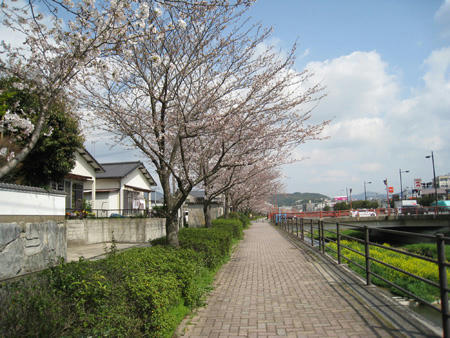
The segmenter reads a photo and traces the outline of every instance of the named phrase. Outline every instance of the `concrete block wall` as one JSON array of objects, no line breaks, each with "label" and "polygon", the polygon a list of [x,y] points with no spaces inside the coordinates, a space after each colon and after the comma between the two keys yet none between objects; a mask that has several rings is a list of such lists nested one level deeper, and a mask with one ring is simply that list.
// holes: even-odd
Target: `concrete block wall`
[{"label": "concrete block wall", "polygon": [[[188,220],[189,227],[204,227],[205,225],[205,219],[203,209],[203,205],[199,204],[189,204],[187,208],[185,209],[189,211],[189,222]],[[216,206],[217,205],[212,205],[211,210],[211,219],[213,220],[217,218],[222,215],[223,215],[223,208]]]},{"label": "concrete block wall", "polygon": [[66,235],[66,229],[64,223],[58,223],[54,221],[36,223],[0,223],[0,280],[9,278],[44,269],[58,261],[59,257],[66,259],[67,252]]},{"label": "concrete block wall", "polygon": [[67,230],[67,240],[69,245],[82,244],[91,244],[107,242],[111,242],[114,235],[114,240],[120,243],[143,243],[166,235],[165,226],[165,219],[155,218],[107,218],[105,219],[92,219],[70,220],[66,220]]}]

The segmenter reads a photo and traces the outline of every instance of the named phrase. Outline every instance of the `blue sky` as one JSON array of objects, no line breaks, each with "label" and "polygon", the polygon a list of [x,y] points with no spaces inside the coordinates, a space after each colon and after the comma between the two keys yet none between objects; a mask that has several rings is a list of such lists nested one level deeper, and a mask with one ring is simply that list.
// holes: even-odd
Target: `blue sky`
[{"label": "blue sky", "polygon": [[[295,156],[304,160],[283,168],[286,192],[319,192],[329,196],[344,195],[346,188],[352,188],[355,194],[363,192],[363,181],[372,181],[367,190],[383,193],[384,189],[383,181],[386,177],[397,193],[399,189],[399,169],[410,170],[403,177],[403,186],[412,186],[415,177],[429,182],[432,177],[431,161],[424,157],[434,150],[437,174],[448,174],[450,170],[450,0],[370,0],[258,0],[249,12],[253,19],[274,28],[269,42],[276,45],[282,54],[290,48],[294,42],[298,42],[296,71],[307,69],[314,73],[313,80],[325,86],[327,95],[313,112],[312,120],[318,122],[328,119],[333,120],[324,133],[328,140],[308,142],[296,149]],[[113,145],[102,135],[87,134],[86,146],[99,162],[146,160],[141,156]],[[147,164],[148,169],[154,174],[153,168]]]},{"label": "blue sky", "polygon": [[[312,61],[331,59],[359,50],[366,51],[376,50],[387,60],[394,71],[401,72],[408,82],[416,83],[420,77],[420,66],[431,50],[442,47],[444,42],[440,35],[440,28],[433,17],[442,4],[442,1],[422,0],[375,1],[347,0],[343,1],[283,0],[279,1],[259,0],[253,7],[250,13],[255,20],[274,28],[273,39],[278,39],[281,47],[287,48],[297,40],[299,45],[299,52],[297,65],[301,68],[306,66],[307,62]],[[307,49],[308,55],[301,57]]]},{"label": "blue sky", "polygon": [[274,28],[272,40],[281,50],[287,50],[296,40],[298,44],[296,65],[298,72],[305,68],[315,73],[315,80],[325,85],[327,95],[313,112],[313,121],[332,119],[331,125],[325,132],[329,140],[310,142],[299,147],[296,154],[304,160],[284,168],[286,192],[319,192],[331,196],[345,194],[345,189],[351,187],[355,193],[363,192],[363,181],[373,181],[367,190],[380,192],[384,191],[383,179],[387,178],[397,193],[399,189],[399,169],[411,171],[403,176],[403,186],[412,186],[415,177],[430,182],[432,175],[431,161],[424,158],[433,150],[435,154],[436,175],[450,173],[450,1],[415,0],[379,1],[341,1],[285,0],[279,1],[259,0],[250,11],[252,18]]}]

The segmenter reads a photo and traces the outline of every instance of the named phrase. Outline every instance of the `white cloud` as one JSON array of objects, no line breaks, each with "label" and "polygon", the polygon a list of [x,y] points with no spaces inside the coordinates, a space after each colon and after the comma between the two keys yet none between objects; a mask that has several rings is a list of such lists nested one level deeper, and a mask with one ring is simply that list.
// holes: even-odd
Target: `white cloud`
[{"label": "white cloud", "polygon": [[306,67],[314,72],[314,79],[326,86],[327,95],[313,113],[314,120],[333,118],[332,122],[325,132],[331,138],[325,141],[307,143],[296,150],[308,159],[290,167],[287,174],[291,177],[287,190],[304,191],[318,191],[331,195],[347,187],[353,187],[354,193],[362,192],[362,182],[372,180],[370,190],[382,192],[384,188],[383,179],[387,178],[395,186],[398,180],[398,168],[406,168],[411,174],[404,178],[404,186],[412,185],[413,178],[430,179],[430,163],[423,158],[434,149],[437,160],[437,175],[450,172],[450,154],[447,150],[450,138],[450,48],[443,48],[432,52],[424,62],[423,84],[418,88],[409,88],[411,95],[404,97],[400,96],[401,79],[393,74],[389,66],[376,51],[358,51],[333,59],[320,62],[312,62]]},{"label": "white cloud", "polygon": [[442,29],[442,33],[443,37],[450,37],[450,0],[445,0],[438,10],[435,15],[435,20],[441,25]]},{"label": "white cloud", "polygon": [[327,96],[320,105],[320,113],[326,118],[330,118],[342,116],[348,117],[350,116],[355,117],[378,116],[392,103],[399,90],[395,77],[387,72],[388,65],[383,61],[378,53],[374,51],[368,52],[362,52],[358,51],[335,59],[321,62],[311,62],[305,67],[315,74],[314,80],[323,83],[326,87]]},{"label": "white cloud", "polygon": [[310,54],[310,50],[308,47],[301,55],[300,57],[302,58],[308,56]]},{"label": "white cloud", "polygon": [[374,173],[382,169],[383,167],[384,166],[380,163],[374,162],[370,163],[362,163],[360,166],[361,170],[370,173]]}]

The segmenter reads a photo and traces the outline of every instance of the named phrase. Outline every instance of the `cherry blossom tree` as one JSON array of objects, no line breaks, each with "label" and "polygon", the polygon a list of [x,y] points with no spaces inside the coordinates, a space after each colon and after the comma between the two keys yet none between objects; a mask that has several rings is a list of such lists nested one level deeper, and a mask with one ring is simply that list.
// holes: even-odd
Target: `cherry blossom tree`
[{"label": "cherry blossom tree", "polygon": [[[246,6],[253,1],[247,0],[226,1],[220,0],[202,2],[191,0],[150,0],[146,1],[132,0],[99,1],[91,0],[28,0],[10,1],[2,0],[0,6],[1,24],[10,30],[13,36],[19,35],[23,38],[24,44],[17,46],[17,41],[8,41],[6,36],[0,45],[0,77],[7,78],[13,77],[19,80],[20,90],[25,89],[37,93],[40,98],[36,110],[32,113],[38,116],[35,123],[14,113],[12,108],[0,120],[0,129],[13,132],[28,141],[25,146],[17,147],[17,140],[13,138],[3,144],[0,150],[0,156],[7,161],[0,168],[0,179],[20,163],[29,154],[46,128],[50,106],[73,89],[75,85],[73,81],[81,69],[100,66],[97,62],[101,57],[122,51],[124,46],[135,43],[143,38],[134,28],[141,26],[151,27],[150,34],[145,35],[145,39],[156,39],[162,32],[158,26],[152,26],[152,21],[162,13],[162,7],[170,8],[178,19],[178,26],[183,27],[182,15],[188,15],[193,8],[201,8],[206,11],[212,7],[232,8],[236,6]],[[163,27],[169,30],[173,27]]]},{"label": "cherry blossom tree", "polygon": [[252,176],[248,176],[245,181],[230,188],[226,193],[232,210],[235,211],[248,211],[267,212],[269,206],[267,202],[272,195],[283,190],[283,186],[280,180],[281,174],[278,169],[270,168],[269,169],[261,171]]},{"label": "cherry blossom tree", "polygon": [[265,43],[270,31],[245,20],[245,7],[210,6],[180,10],[181,4],[175,12],[171,6],[163,6],[152,18],[151,24],[142,21],[132,26],[132,30],[140,39],[124,43],[116,54],[107,56],[97,63],[97,68],[86,69],[79,77],[83,87],[80,96],[85,108],[93,112],[95,118],[101,117],[105,129],[115,134],[117,138],[139,149],[154,166],[163,189],[167,237],[170,244],[178,246],[178,232],[177,213],[192,188],[205,182],[220,171],[250,165],[263,156],[269,157],[274,152],[319,136],[324,124],[307,124],[310,114],[310,103],[320,98],[320,85],[305,86],[310,73],[293,71],[294,48],[283,58],[271,47],[267,47]]},{"label": "cherry blossom tree", "polygon": [[[229,166],[219,171],[214,175],[206,177],[201,184],[205,192],[205,197],[203,201],[203,209],[205,220],[205,227],[211,227],[211,206],[214,200],[225,198],[225,204],[228,204],[228,199],[229,191],[234,191],[234,187],[239,187],[254,179],[254,177],[260,178],[263,177],[268,178],[267,173],[271,172],[278,173],[277,168],[284,164],[291,163],[293,160],[289,157],[289,153],[285,147],[280,147],[279,149],[270,151],[266,149],[259,149],[259,151],[253,149],[252,153],[247,154],[246,159],[246,165],[241,165],[239,161],[235,161],[235,165],[229,164]],[[269,182],[260,181],[260,184],[271,184],[271,180],[279,179],[271,176]],[[225,206],[225,216],[227,216],[228,208],[229,207]]]}]

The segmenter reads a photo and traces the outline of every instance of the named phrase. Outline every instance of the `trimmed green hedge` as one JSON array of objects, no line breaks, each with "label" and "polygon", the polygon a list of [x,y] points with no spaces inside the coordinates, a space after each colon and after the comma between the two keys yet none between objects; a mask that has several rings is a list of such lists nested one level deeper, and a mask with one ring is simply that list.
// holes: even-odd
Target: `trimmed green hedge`
[{"label": "trimmed green hedge", "polygon": [[246,229],[250,224],[250,219],[246,214],[239,212],[231,212],[228,218],[231,219],[239,219],[242,223],[243,228]]},{"label": "trimmed green hedge", "polygon": [[192,308],[200,305],[205,294],[210,288],[213,272],[229,256],[233,239],[242,236],[242,225],[237,221],[227,223],[221,223],[211,228],[197,229],[193,228],[183,229],[179,232],[180,250],[160,245],[147,248],[136,248],[120,253],[111,252],[104,260],[61,263],[43,272],[22,278],[16,281],[0,283],[0,331],[3,337],[30,336],[132,336],[171,337],[179,322]]},{"label": "trimmed green hedge", "polygon": [[243,235],[243,224],[241,220],[239,219],[227,219],[219,218],[221,219],[216,219],[212,221],[212,224],[214,228],[218,228],[230,232],[234,240],[235,239],[241,239]]},{"label": "trimmed green hedge", "polygon": [[190,248],[199,253],[201,256],[204,263],[208,268],[213,269],[220,265],[228,255],[230,251],[232,243],[232,236],[230,231],[224,229],[212,227],[214,228],[185,228],[179,231],[179,243],[182,248]]}]

